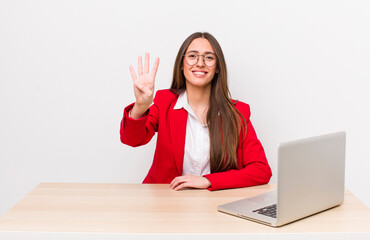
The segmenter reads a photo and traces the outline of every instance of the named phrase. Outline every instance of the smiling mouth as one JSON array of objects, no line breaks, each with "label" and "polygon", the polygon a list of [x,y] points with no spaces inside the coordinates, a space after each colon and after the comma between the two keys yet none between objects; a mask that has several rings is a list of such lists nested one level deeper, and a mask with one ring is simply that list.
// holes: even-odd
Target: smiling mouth
[{"label": "smiling mouth", "polygon": [[192,71],[194,75],[199,76],[203,76],[207,74],[207,72],[201,71]]}]

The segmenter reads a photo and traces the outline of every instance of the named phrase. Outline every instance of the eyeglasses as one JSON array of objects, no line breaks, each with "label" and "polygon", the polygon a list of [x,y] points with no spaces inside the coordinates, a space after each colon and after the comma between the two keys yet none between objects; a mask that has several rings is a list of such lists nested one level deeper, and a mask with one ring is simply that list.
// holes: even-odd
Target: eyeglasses
[{"label": "eyeglasses", "polygon": [[192,66],[196,64],[197,64],[198,60],[199,60],[199,56],[203,56],[203,62],[204,62],[206,66],[211,67],[215,65],[216,63],[216,57],[214,54],[210,53],[203,55],[196,54],[192,52],[191,52],[184,55],[183,54],[185,60],[188,65]]}]

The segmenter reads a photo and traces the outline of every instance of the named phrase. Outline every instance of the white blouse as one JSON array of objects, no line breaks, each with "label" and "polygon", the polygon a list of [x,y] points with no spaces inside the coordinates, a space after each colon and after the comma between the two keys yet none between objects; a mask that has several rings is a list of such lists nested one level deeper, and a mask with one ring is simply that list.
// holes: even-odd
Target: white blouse
[{"label": "white blouse", "polygon": [[182,175],[191,174],[191,175],[202,176],[210,173],[209,155],[210,147],[209,131],[207,125],[202,125],[196,116],[194,112],[188,103],[186,92],[185,91],[179,95],[176,105],[175,104],[174,109],[179,109],[184,108],[188,113],[186,131],[185,147],[184,156]]}]

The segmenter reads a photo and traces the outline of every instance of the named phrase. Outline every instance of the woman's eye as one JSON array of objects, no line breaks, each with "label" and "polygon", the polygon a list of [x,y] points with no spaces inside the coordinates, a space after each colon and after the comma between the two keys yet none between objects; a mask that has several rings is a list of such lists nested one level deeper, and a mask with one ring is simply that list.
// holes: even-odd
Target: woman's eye
[{"label": "woman's eye", "polygon": [[188,57],[191,58],[196,58],[196,55],[192,54],[189,54]]},{"label": "woman's eye", "polygon": [[206,56],[206,59],[209,60],[214,60],[214,57],[212,56]]}]

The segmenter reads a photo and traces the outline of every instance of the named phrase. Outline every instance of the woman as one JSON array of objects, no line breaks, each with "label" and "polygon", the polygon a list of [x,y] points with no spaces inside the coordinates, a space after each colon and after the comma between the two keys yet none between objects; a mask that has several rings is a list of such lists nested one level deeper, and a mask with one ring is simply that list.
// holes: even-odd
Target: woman
[{"label": "woman", "polygon": [[156,59],[151,72],[149,70],[149,53],[145,55],[144,71],[141,56],[138,61],[138,76],[131,65],[130,70],[133,79],[136,102],[125,108],[120,131],[122,143],[135,147],[148,143],[156,132],[158,133],[156,148],[152,165],[143,183],[170,183],[171,189],[178,190],[185,187],[198,188],[206,188],[210,190],[244,187],[268,183],[271,173],[263,148],[250,121],[250,110],[248,105],[242,102],[231,100],[227,84],[227,73],[225,60],[220,46],[216,39],[210,34],[197,32],[189,36],[184,42],[178,52],[174,67],[172,84],[170,90],[158,90],[153,101],[155,78],[159,63],[159,58]]}]

